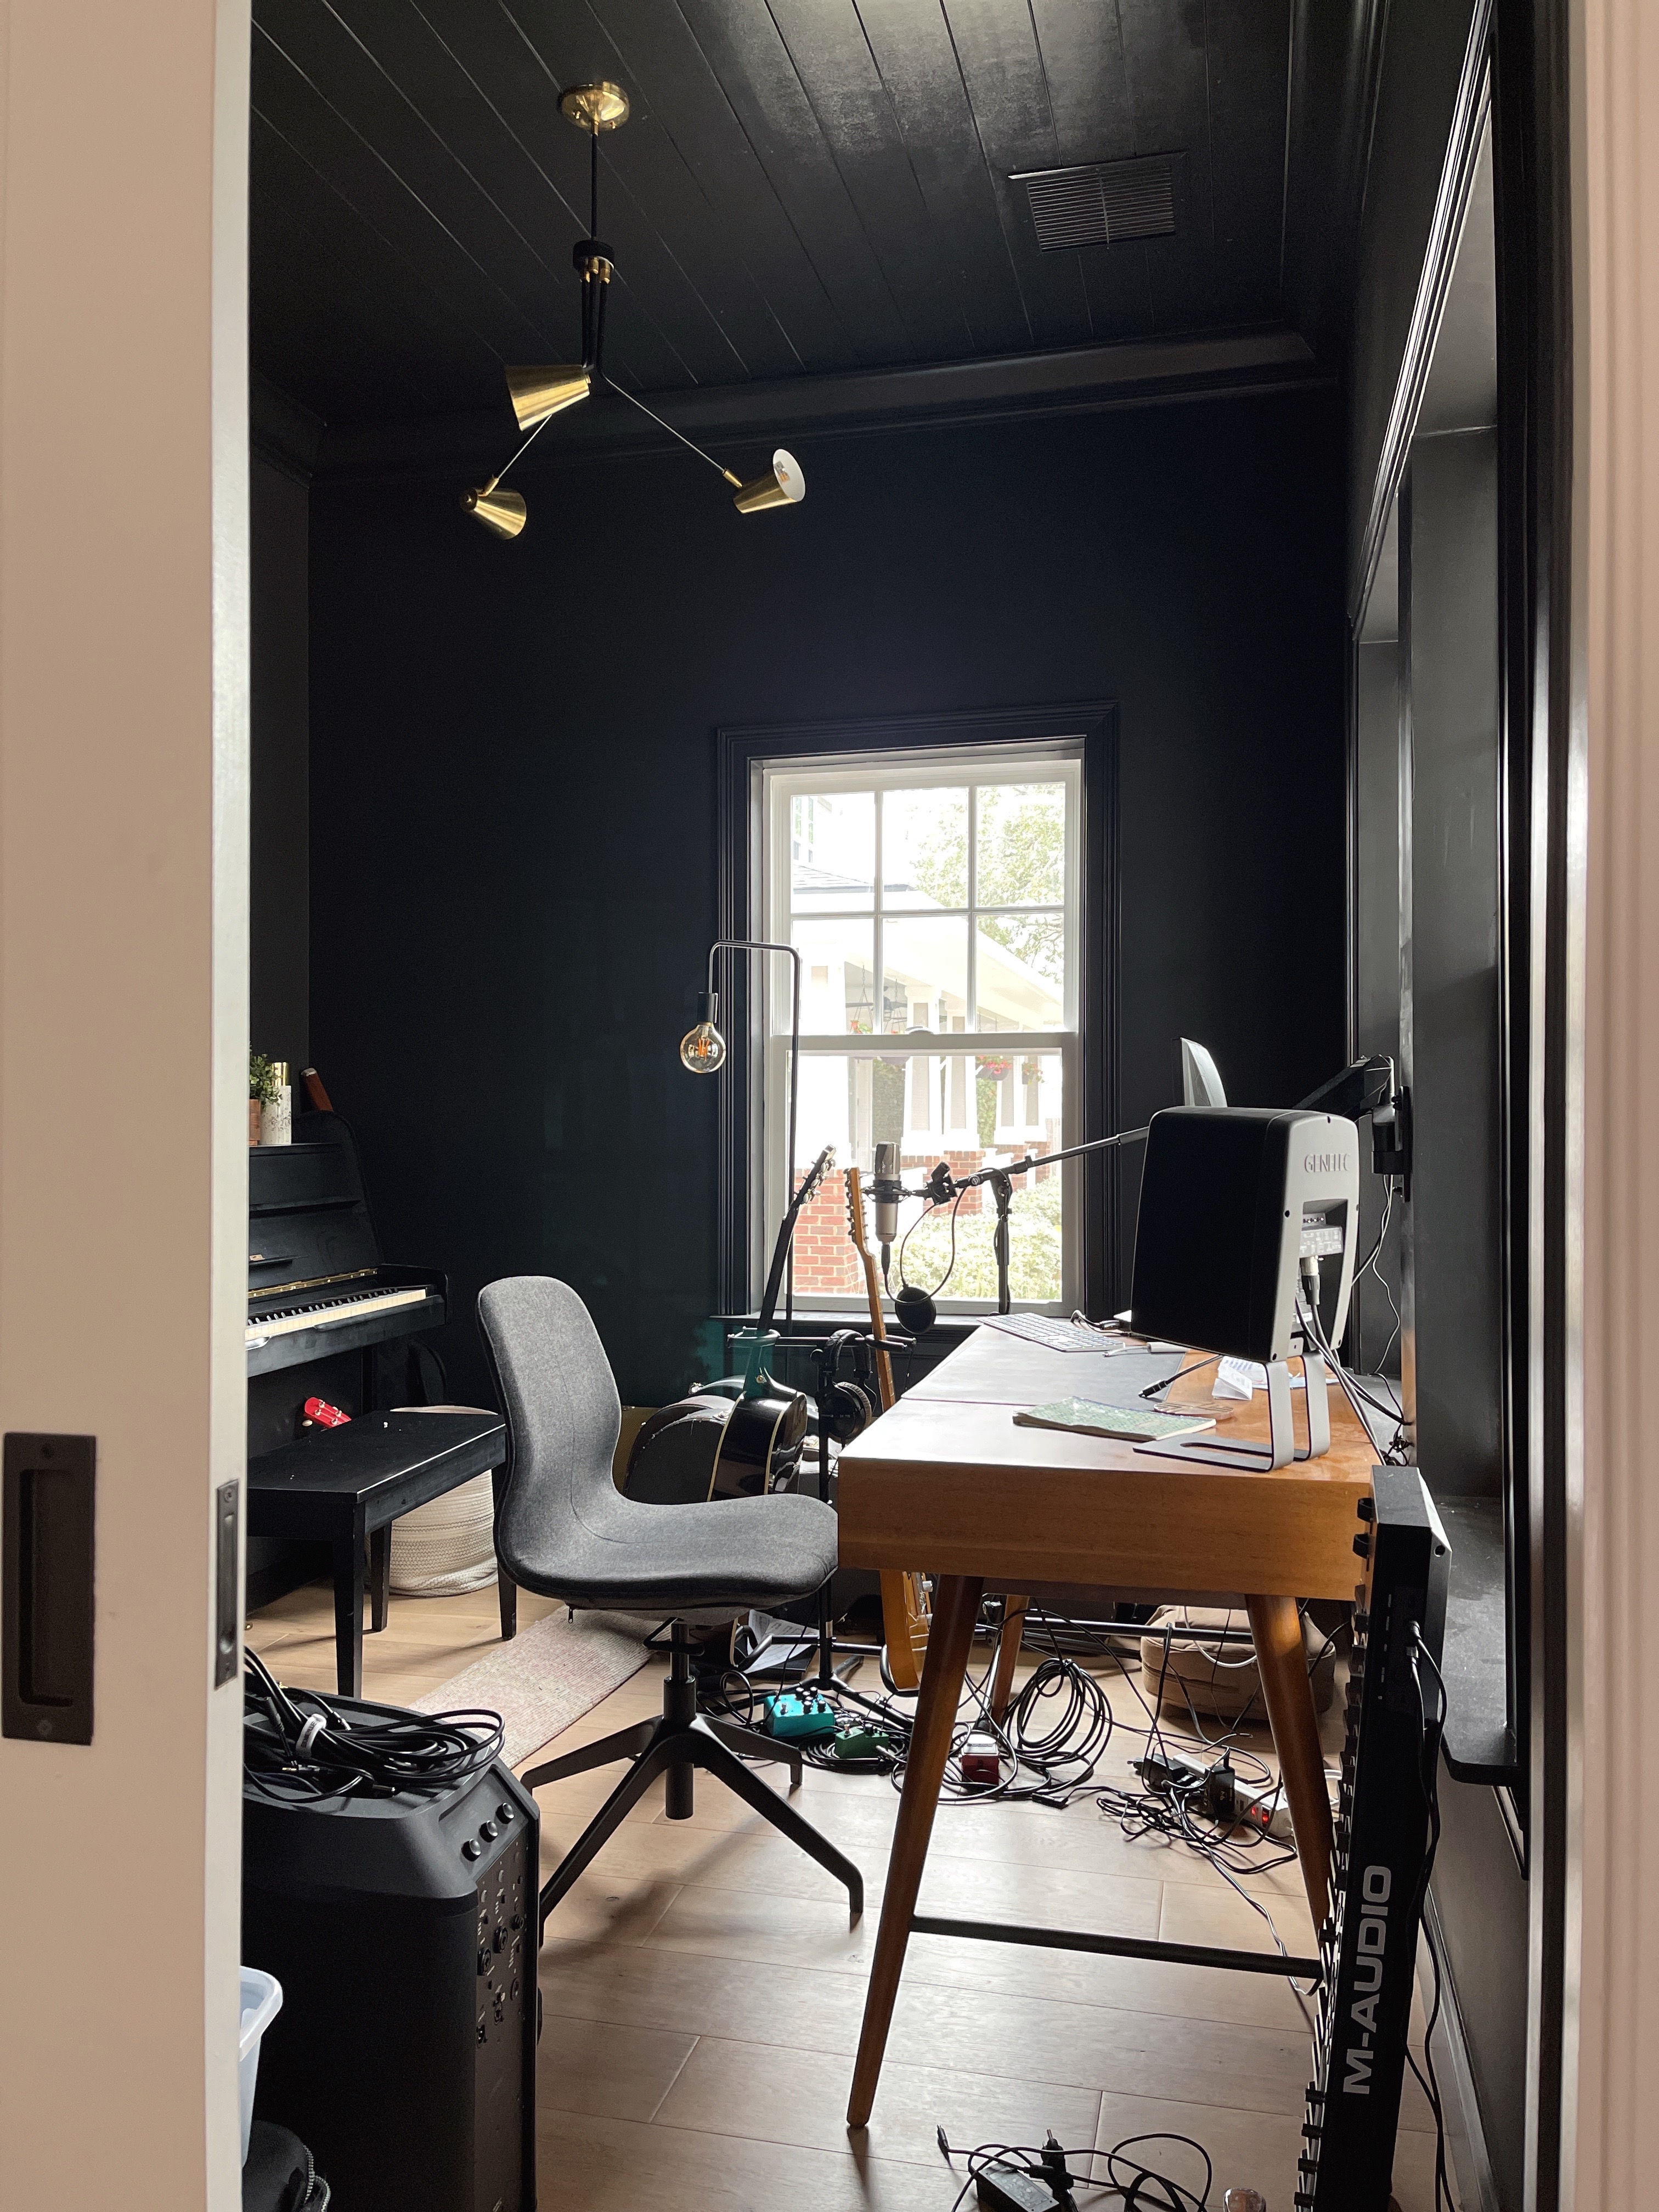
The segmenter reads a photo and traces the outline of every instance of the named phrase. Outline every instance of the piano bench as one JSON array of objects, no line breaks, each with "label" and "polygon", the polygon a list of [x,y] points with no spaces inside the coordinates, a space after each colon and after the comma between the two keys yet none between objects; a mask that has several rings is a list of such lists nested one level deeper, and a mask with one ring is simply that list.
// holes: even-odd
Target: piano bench
[{"label": "piano bench", "polygon": [[248,1462],[246,1480],[248,1533],[330,1545],[333,1564],[337,1684],[341,1695],[361,1697],[366,1547],[375,1546],[375,1627],[384,1625],[386,1561],[392,1522],[473,1478],[503,1466],[507,1453],[505,1424],[494,1414],[418,1410],[362,1415],[341,1428],[315,1431]]}]

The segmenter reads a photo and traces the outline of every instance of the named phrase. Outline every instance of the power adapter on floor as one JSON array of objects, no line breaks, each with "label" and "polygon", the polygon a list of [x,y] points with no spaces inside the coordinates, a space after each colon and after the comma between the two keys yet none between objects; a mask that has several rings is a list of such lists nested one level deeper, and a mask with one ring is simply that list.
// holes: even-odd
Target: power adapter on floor
[{"label": "power adapter on floor", "polygon": [[1178,1792],[1184,1794],[1202,1787],[1206,1781],[1207,1769],[1176,1751],[1151,1751],[1131,1764],[1151,1794],[1163,1796]]},{"label": "power adapter on floor", "polygon": [[980,2169],[975,2177],[976,2203],[989,2212],[1056,2212],[1057,2201],[1047,2180],[1015,2167],[1000,2164]]},{"label": "power adapter on floor", "polygon": [[1064,2152],[1050,2129],[1041,2153],[1041,2173],[996,2160],[975,2173],[976,2203],[992,2212],[1077,2212],[1072,2186],[1080,2177],[1073,2176],[1067,2168]]}]

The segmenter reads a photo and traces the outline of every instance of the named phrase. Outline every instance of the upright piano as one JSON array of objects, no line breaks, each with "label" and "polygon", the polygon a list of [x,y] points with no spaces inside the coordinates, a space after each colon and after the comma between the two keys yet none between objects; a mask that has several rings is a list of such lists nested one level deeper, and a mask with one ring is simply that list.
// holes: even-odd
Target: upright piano
[{"label": "upright piano", "polygon": [[442,1270],[383,1261],[355,1142],[346,1121],[332,1113],[313,1112],[295,1116],[294,1144],[250,1148],[246,1342],[250,1485],[247,1592],[249,1606],[263,1605],[330,1568],[325,1551],[261,1532],[255,1494],[259,1462],[303,1437],[324,1439],[305,1427],[304,1406],[316,1396],[356,1419],[385,1406],[419,1402],[428,1393],[411,1387],[407,1352],[416,1333],[438,1328],[448,1316],[447,1277]]},{"label": "upright piano", "polygon": [[[246,1341],[249,1379],[278,1374],[372,1347],[441,1324],[447,1317],[447,1278],[437,1269],[386,1263],[380,1257],[354,1141],[345,1124],[333,1114],[313,1113],[296,1118],[304,1139],[288,1145],[251,1148]],[[291,1397],[297,1377],[280,1395]]]}]

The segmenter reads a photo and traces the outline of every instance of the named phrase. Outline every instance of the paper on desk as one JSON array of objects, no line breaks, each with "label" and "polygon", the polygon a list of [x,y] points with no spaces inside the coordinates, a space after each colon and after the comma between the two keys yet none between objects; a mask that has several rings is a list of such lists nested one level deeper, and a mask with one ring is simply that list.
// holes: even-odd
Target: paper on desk
[{"label": "paper on desk", "polygon": [[[1263,1364],[1229,1357],[1219,1360],[1212,1397],[1249,1401],[1256,1388],[1266,1388],[1266,1370]],[[1292,1389],[1305,1388],[1304,1376],[1298,1371],[1291,1374],[1290,1380]]]}]

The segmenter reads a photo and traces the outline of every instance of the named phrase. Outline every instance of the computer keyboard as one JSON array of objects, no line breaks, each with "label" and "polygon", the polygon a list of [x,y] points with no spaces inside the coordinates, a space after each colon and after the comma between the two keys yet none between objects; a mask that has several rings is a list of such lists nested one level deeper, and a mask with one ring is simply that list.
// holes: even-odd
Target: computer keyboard
[{"label": "computer keyboard", "polygon": [[1107,1355],[1129,1349],[1121,1340],[1090,1326],[1060,1319],[1056,1316],[1031,1313],[1012,1313],[977,1316],[982,1324],[1061,1352],[1092,1352]]}]

